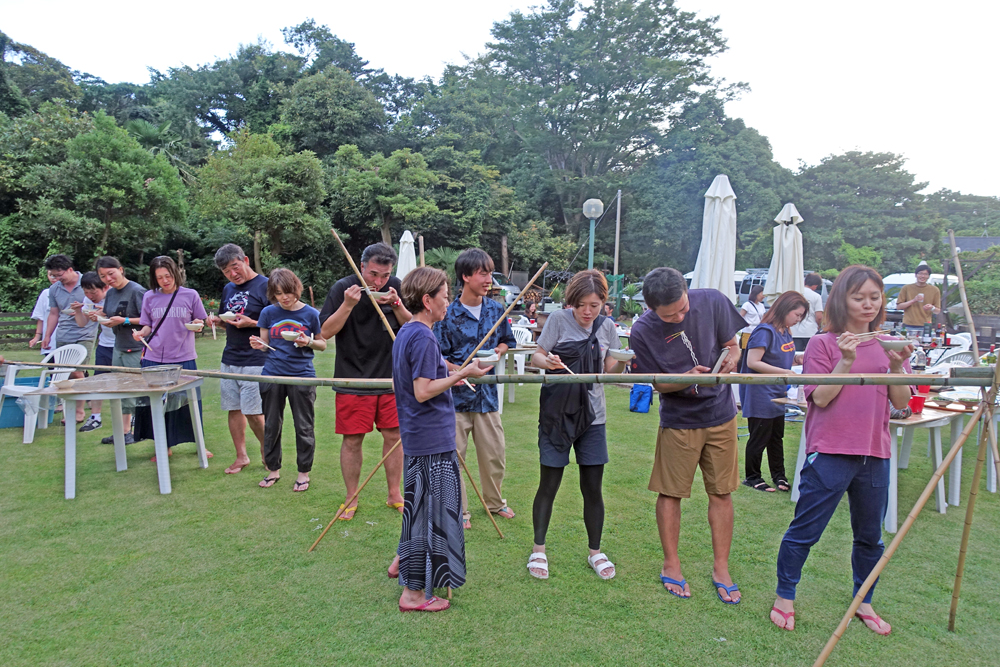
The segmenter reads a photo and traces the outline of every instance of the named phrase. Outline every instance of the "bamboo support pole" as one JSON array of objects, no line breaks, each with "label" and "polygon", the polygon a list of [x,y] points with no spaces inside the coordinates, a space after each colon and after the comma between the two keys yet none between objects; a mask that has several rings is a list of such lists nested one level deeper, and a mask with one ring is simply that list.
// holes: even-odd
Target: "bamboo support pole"
[{"label": "bamboo support pole", "polygon": [[982,472],[985,463],[987,446],[991,430],[988,425],[992,422],[992,406],[988,406],[984,414],[987,421],[986,428],[981,429],[979,448],[970,491],[965,520],[960,546],[955,580],[948,622],[948,631],[954,632],[967,551]]},{"label": "bamboo support pole", "polygon": [[822,667],[834,648],[865,597],[910,529],[929,498],[935,491],[938,483],[973,430],[986,408],[985,403],[981,403],[963,430],[959,438],[951,447],[947,455],[930,480],[898,532],[858,591],[847,611],[812,667]]},{"label": "bamboo support pole", "polygon": [[402,441],[398,439],[394,446],[383,457],[378,464],[359,487],[352,497],[344,504],[343,508],[338,508],[334,517],[307,551],[307,553],[311,553],[316,547],[326,534],[347,508],[351,506],[351,503],[355,501],[367,484],[383,464],[392,454]]},{"label": "bamboo support pole", "polygon": [[1000,452],[998,452],[996,425],[995,421],[991,419],[988,425],[989,428],[990,444],[997,473],[998,480],[1000,478]]},{"label": "bamboo support pole", "polygon": [[[588,383],[611,384],[654,384],[663,383],[693,385],[739,384],[774,385],[928,385],[940,387],[990,387],[993,378],[981,374],[967,375],[963,372],[987,369],[952,369],[953,376],[910,374],[765,375],[761,374],[618,374],[539,375],[535,374],[518,374],[491,375],[469,379],[475,384],[559,384]],[[306,378],[287,376],[263,376],[200,370],[184,370],[183,374],[207,378],[236,380],[289,385],[345,387],[376,389],[388,389],[392,387],[392,378],[351,379],[347,378]],[[34,367],[67,368],[116,372],[140,373],[142,369],[82,364],[63,364],[26,361],[7,361],[4,363]]]},{"label": "bamboo support pole", "polygon": [[958,280],[958,285],[969,332],[972,340],[972,348],[974,355],[974,365],[978,365],[980,356],[975,326],[968,300],[965,288],[964,278],[956,244],[954,231],[949,228],[948,235],[953,259]]}]

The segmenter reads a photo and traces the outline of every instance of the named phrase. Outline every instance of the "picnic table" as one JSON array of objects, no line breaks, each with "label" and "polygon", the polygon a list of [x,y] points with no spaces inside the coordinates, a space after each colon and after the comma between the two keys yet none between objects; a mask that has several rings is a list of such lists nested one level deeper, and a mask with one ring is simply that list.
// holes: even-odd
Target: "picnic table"
[{"label": "picnic table", "polygon": [[[77,401],[100,400],[110,401],[111,408],[116,470],[120,472],[127,469],[127,464],[121,401],[128,398],[149,397],[152,416],[158,480],[161,494],[171,494],[168,451],[164,415],[164,399],[167,393],[186,392],[190,407],[201,468],[208,468],[208,463],[201,417],[198,407],[197,388],[203,384],[202,378],[182,375],[176,384],[169,386],[150,386],[140,374],[111,372],[76,380],[72,387],[63,390],[53,386],[30,393],[59,398],[65,402],[65,415],[75,415]],[[74,499],[76,494],[76,428],[68,422],[65,432],[65,499]]]},{"label": "picnic table", "polygon": [[[943,459],[941,428],[950,425],[950,438],[949,447],[958,439],[964,424],[964,415],[971,411],[962,412],[924,407],[921,414],[914,414],[906,419],[890,419],[890,474],[888,503],[884,523],[886,532],[895,533],[898,529],[898,469],[907,469],[914,433],[918,427],[929,430],[930,447],[935,469],[940,466]],[[936,492],[937,511],[944,514],[948,504],[960,506],[961,474],[961,451],[959,451],[949,470],[948,493],[946,499],[944,478],[939,480]],[[806,443],[805,426],[803,422],[790,500],[797,502],[799,495],[800,473],[806,461]],[[807,413],[808,405],[805,401],[794,401],[785,397],[771,400],[779,405],[792,405]],[[902,429],[902,444],[898,445],[897,429]]]}]

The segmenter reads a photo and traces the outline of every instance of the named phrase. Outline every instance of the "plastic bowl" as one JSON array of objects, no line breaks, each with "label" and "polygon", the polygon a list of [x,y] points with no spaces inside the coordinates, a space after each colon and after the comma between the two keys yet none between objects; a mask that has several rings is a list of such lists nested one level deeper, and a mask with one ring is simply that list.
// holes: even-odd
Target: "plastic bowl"
[{"label": "plastic bowl", "polygon": [[608,354],[609,354],[615,359],[621,361],[628,361],[635,357],[635,353],[629,349],[624,350],[609,350]]},{"label": "plastic bowl", "polygon": [[184,327],[190,331],[196,332],[200,332],[204,328],[204,324],[202,323],[188,322],[190,323],[184,323]]},{"label": "plastic bowl", "polygon": [[64,380],[56,381],[51,384],[57,388],[57,389],[64,390],[72,388],[76,381],[75,379],[66,379]]},{"label": "plastic bowl", "polygon": [[160,365],[141,368],[141,374],[143,379],[149,387],[164,387],[174,385],[178,383],[182,367],[179,365]]},{"label": "plastic bowl", "polygon": [[492,354],[486,357],[482,357],[476,358],[481,368],[493,368],[498,361],[498,357],[496,354]]},{"label": "plastic bowl", "polygon": [[102,325],[107,325],[111,322],[110,318],[101,317],[97,317],[97,322]]},{"label": "plastic bowl", "polygon": [[226,322],[230,322],[236,319],[237,314],[229,312],[219,314],[219,318]]},{"label": "plastic bowl", "polygon": [[300,335],[300,332],[290,331],[283,331],[280,332],[283,339],[290,342],[298,339]]},{"label": "plastic bowl", "polygon": [[380,298],[389,297],[391,293],[387,291],[373,291],[369,289],[369,293],[376,298]]},{"label": "plastic bowl", "polygon": [[886,350],[896,351],[898,352],[903,350],[908,346],[912,344],[907,340],[901,340],[889,339],[891,340],[878,339],[879,344]]},{"label": "plastic bowl", "polygon": [[481,359],[486,358],[493,357],[495,356],[495,352],[491,350],[479,350],[476,354],[477,357]]},{"label": "plastic bowl", "polygon": [[75,315],[75,311],[71,308],[65,308],[67,309],[62,309],[60,312],[63,314],[73,316],[71,315]]}]

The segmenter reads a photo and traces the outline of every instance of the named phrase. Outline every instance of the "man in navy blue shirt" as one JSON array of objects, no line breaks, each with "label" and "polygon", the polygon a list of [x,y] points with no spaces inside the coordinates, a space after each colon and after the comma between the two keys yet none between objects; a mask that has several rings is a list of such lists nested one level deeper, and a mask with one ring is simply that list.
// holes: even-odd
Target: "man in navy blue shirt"
[{"label": "man in navy blue shirt", "polygon": [[[225,325],[226,343],[222,356],[220,371],[248,375],[260,375],[267,356],[263,351],[253,349],[250,344],[250,337],[259,333],[257,318],[269,302],[267,298],[268,278],[256,273],[250,266],[249,259],[238,245],[229,243],[219,248],[214,257],[215,264],[230,281],[223,289],[220,313],[234,313],[235,318],[225,321],[210,313],[210,323]],[[226,475],[240,473],[250,462],[246,449],[246,428],[248,424],[260,443],[262,461],[264,454],[264,418],[258,382],[221,379],[220,387],[222,409],[228,411],[228,425],[236,451],[236,460],[225,471]]]},{"label": "man in navy blue shirt", "polygon": [[[494,324],[503,316],[504,306],[485,296],[492,285],[493,260],[482,249],[468,249],[459,254],[455,264],[456,274],[463,285],[461,295],[449,305],[445,319],[435,325],[434,329],[449,370],[457,370]],[[452,391],[456,414],[456,449],[465,458],[470,432],[475,444],[484,499],[490,512],[505,518],[513,518],[514,514],[502,497],[501,490],[505,468],[505,443],[496,385],[478,385],[474,392],[464,384],[455,386]],[[505,318],[481,349],[501,355],[516,344],[509,321]],[[468,529],[471,524],[466,487],[462,478],[461,490],[462,496],[463,526]]]}]

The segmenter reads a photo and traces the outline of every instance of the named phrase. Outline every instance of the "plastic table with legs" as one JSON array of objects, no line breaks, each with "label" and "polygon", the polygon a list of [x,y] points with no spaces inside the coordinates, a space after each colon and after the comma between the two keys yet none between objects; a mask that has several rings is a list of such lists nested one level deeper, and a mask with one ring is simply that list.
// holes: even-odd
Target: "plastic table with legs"
[{"label": "plastic table with legs", "polygon": [[[201,468],[207,468],[208,464],[201,415],[198,409],[198,397],[197,390],[203,383],[202,378],[182,375],[177,383],[169,386],[149,386],[140,374],[118,373],[107,373],[75,381],[69,389],[59,389],[53,386],[33,392],[45,396],[52,396],[65,401],[65,414],[70,415],[75,413],[77,401],[108,400],[111,404],[112,421],[116,470],[120,472],[127,469],[127,463],[121,401],[128,398],[149,397],[154,433],[154,445],[159,486],[161,494],[171,494],[171,487],[165,418],[164,399],[167,393],[185,392],[189,403]],[[65,430],[65,499],[74,499],[76,494],[76,430],[72,424],[68,424]]]}]

